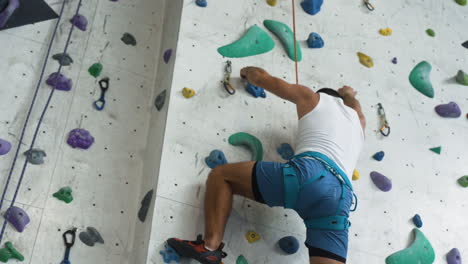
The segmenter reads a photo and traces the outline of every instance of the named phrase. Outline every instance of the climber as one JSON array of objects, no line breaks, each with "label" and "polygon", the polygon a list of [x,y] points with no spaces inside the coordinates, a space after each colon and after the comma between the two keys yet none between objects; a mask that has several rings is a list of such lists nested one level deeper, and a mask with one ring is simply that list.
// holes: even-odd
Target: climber
[{"label": "climber", "polygon": [[328,88],[320,89],[317,93],[305,86],[290,84],[281,79],[271,76],[263,68],[247,67],[241,70],[241,77],[251,83],[295,104],[299,121],[297,139],[296,156],[286,163],[253,161],[221,165],[212,170],[207,179],[204,209],[205,213],[205,235],[203,240],[200,234],[195,242],[172,238],[167,241],[181,256],[195,259],[204,264],[219,264],[226,255],[222,250],[224,245],[222,241],[226,224],[232,208],[233,195],[239,195],[270,206],[280,206],[293,209],[303,218],[307,228],[305,245],[308,249],[311,264],[338,264],[346,262],[348,243],[349,213],[353,204],[354,193],[348,178],[352,174],[363,146],[364,140],[365,119],[359,102],[355,97],[357,93],[352,87],[344,86],[337,91]]}]

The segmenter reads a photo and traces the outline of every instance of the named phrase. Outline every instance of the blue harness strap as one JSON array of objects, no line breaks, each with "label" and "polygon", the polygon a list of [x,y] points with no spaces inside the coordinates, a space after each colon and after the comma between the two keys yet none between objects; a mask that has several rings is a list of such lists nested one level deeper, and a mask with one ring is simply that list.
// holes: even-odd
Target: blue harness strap
[{"label": "blue harness strap", "polygon": [[[286,164],[283,168],[284,183],[285,191],[285,203],[284,207],[290,209],[294,209],[296,205],[300,191],[303,186],[311,183],[322,178],[324,174],[324,171],[318,175],[314,176],[301,186],[299,183],[296,169],[289,164]],[[357,198],[353,191],[353,187],[347,176],[333,161],[323,154],[316,152],[306,152],[295,156],[293,159],[304,158],[311,158],[320,161],[326,168],[329,171],[342,182],[342,191],[336,214],[337,215],[345,196],[345,191],[348,190],[352,192],[356,200],[355,204],[355,208],[350,211],[355,211],[357,206]],[[333,215],[326,217],[307,219],[304,220],[305,224],[308,229],[329,230],[348,230],[351,224],[346,216]]]}]

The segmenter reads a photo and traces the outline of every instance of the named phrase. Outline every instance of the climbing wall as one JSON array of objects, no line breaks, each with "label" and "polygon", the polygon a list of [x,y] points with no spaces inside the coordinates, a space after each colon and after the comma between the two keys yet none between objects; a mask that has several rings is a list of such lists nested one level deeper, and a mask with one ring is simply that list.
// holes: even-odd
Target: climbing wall
[{"label": "climbing wall", "polygon": [[[467,173],[468,122],[464,116],[468,111],[468,89],[456,83],[453,78],[459,69],[468,70],[468,50],[461,45],[468,37],[466,30],[468,9],[452,1],[427,0],[423,1],[371,1],[376,9],[372,13],[359,1],[337,0],[325,2],[320,13],[312,17],[305,13],[296,0],[297,37],[303,52],[303,60],[299,64],[299,82],[315,90],[324,87],[337,88],[348,84],[356,89],[367,119],[366,144],[357,168],[362,177],[354,184],[359,200],[358,212],[352,213],[348,263],[383,263],[387,256],[408,246],[412,239],[411,231],[414,227],[410,219],[417,213],[421,215],[424,225],[421,229],[431,242],[436,252],[436,263],[445,263],[445,253],[457,246],[467,259],[468,241],[465,235],[468,225],[464,216],[468,194],[455,180]],[[294,65],[275,36],[275,50],[265,54],[239,59],[231,59],[233,67],[232,83],[238,90],[232,97],[226,93],[221,84],[226,59],[217,53],[217,48],[237,40],[254,24],[263,28],[264,19],[274,19],[292,26],[291,1],[279,1],[277,6],[271,7],[263,0],[208,1],[208,7],[200,8],[191,0],[183,2],[182,17],[161,162],[147,263],[164,263],[159,253],[166,239],[173,236],[191,239],[203,231],[203,202],[205,190],[204,184],[210,170],[203,160],[214,149],[223,150],[229,162],[250,160],[250,153],[246,150],[228,145],[227,139],[230,135],[241,131],[253,134],[261,140],[265,151],[264,160],[282,161],[275,149],[282,143],[294,144],[297,119],[293,105],[267,93],[267,99],[254,98],[244,90],[238,74],[242,67],[252,65],[265,68],[272,74],[291,82],[295,80]],[[303,245],[297,255],[289,257],[279,252],[276,243],[282,236],[293,235],[304,241],[304,228],[302,222],[293,211],[259,205],[247,199],[236,197],[225,235],[226,250],[229,255],[223,263],[233,263],[241,253],[251,263],[307,263],[307,251]],[[431,78],[435,91],[435,99],[427,98],[412,87],[408,80],[409,72],[422,60],[428,61],[433,67]],[[443,119],[435,113],[434,106],[451,101],[457,102],[463,111],[462,117],[455,119]],[[378,171],[392,180],[394,189],[385,193],[376,188],[369,177],[370,171]],[[384,106],[391,129],[390,137],[383,137],[379,133],[380,122],[377,113],[378,102]],[[326,42],[323,49],[307,49],[306,40],[310,32],[318,32]],[[374,68],[367,68],[359,63],[357,51],[373,57]],[[262,240],[250,245],[243,236],[249,231],[256,231],[262,236]],[[183,98],[181,91],[185,87],[195,89],[196,95],[190,99]],[[386,157],[380,162],[373,160],[371,156],[382,149]],[[392,36],[381,36],[378,31],[388,27],[394,30]],[[438,155],[428,150],[442,145],[442,153]],[[437,34],[431,38],[425,31],[431,27]],[[398,61],[397,65],[391,62],[395,56]]]},{"label": "climbing wall", "polygon": [[[88,0],[81,3],[79,13],[88,19],[87,31],[81,31],[76,28],[72,31],[68,52],[73,59],[73,64],[63,67],[61,72],[73,81],[73,88],[68,92],[56,90],[51,99],[34,146],[46,152],[45,162],[41,165],[28,164],[14,204],[26,211],[32,221],[23,233],[19,233],[8,223],[1,244],[10,241],[25,257],[24,263],[61,263],[65,250],[62,237],[63,232],[75,226],[80,233],[88,226],[96,227],[106,244],[97,244],[93,247],[88,247],[77,239],[70,256],[71,263],[142,263],[148,247],[141,246],[143,240],[148,241],[147,234],[152,222],[141,223],[137,217],[141,199],[148,190],[148,181],[155,178],[156,157],[150,164],[143,161],[154,148],[147,147],[151,116],[155,111],[153,101],[155,90],[154,84],[159,62],[165,10],[165,0],[104,1]],[[10,141],[13,146],[9,154],[0,157],[0,192],[4,190],[10,169],[29,107],[31,103],[57,20],[51,20],[31,25],[0,31],[0,84],[0,138]],[[19,181],[25,157],[22,153],[29,149],[34,132],[52,88],[44,83],[50,73],[57,71],[59,64],[50,58],[54,54],[63,52],[71,26],[70,19],[75,14],[80,0],[66,1],[62,18],[52,45],[44,77],[39,90],[6,194],[2,209],[2,215],[9,206]],[[66,142],[69,131],[76,128],[88,129],[96,141],[88,150],[72,149]],[[101,96],[98,81],[104,77],[110,77],[110,84],[104,110],[98,112],[91,104]],[[72,187],[74,199],[69,205],[51,196],[63,186]],[[100,77],[94,78],[88,72],[88,68],[98,61],[104,66]],[[121,37],[127,32],[133,35],[137,42],[136,46],[123,44]],[[46,1],[59,14],[63,1]],[[153,127],[151,136],[158,135]],[[157,151],[158,146],[152,143]]]}]

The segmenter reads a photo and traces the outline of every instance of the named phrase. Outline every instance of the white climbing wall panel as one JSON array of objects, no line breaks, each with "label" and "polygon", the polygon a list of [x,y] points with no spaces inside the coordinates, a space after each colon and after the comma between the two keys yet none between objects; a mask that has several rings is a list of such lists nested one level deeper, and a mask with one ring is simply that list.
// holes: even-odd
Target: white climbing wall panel
[{"label": "white climbing wall panel", "polygon": [[[357,168],[361,174],[361,179],[354,183],[359,199],[358,211],[352,214],[352,226],[350,230],[349,263],[383,263],[386,256],[409,245],[413,226],[410,220],[415,213],[420,213],[424,223],[422,230],[430,240],[436,252],[436,263],[445,263],[445,255],[452,247],[458,247],[467,260],[468,249],[466,213],[468,193],[455,182],[458,178],[467,174],[468,122],[465,117],[449,120],[438,117],[433,109],[436,104],[456,101],[463,110],[463,116],[468,112],[468,88],[455,84],[453,77],[459,69],[468,70],[468,50],[460,45],[467,40],[468,7],[461,7],[451,0],[403,1],[371,1],[376,7],[375,12],[369,12],[361,1],[337,0],[325,2],[320,13],[315,16],[306,15],[296,0],[297,35],[303,50],[303,61],[299,63],[299,82],[314,89],[350,85],[357,89],[368,121],[366,145]],[[294,143],[297,119],[293,105],[269,94],[266,99],[255,99],[244,91],[238,78],[233,80],[238,90],[237,95],[229,96],[221,86],[225,59],[217,53],[216,48],[236,40],[253,24],[261,26],[264,19],[274,19],[292,25],[291,1],[280,1],[277,7],[269,7],[264,0],[208,1],[208,8],[198,8],[192,0],[184,1],[167,124],[156,197],[148,263],[163,263],[159,253],[166,239],[173,236],[191,239],[203,231],[203,212],[204,184],[209,171],[203,160],[213,148],[223,150],[230,162],[247,160],[251,155],[242,149],[230,146],[226,140],[231,134],[242,131],[256,135],[263,143],[266,160],[281,160],[275,149],[282,142]],[[308,263],[305,246],[296,256],[286,257],[277,251],[275,244],[281,237],[292,234],[304,241],[304,227],[294,212],[277,208],[272,209],[242,198],[236,198],[225,238],[228,257],[223,263],[234,263],[238,255],[243,254],[250,263]],[[275,37],[278,46],[267,54],[241,59],[233,59],[233,77],[237,77],[241,67],[251,65],[263,67],[273,74],[290,82],[294,82],[294,66]],[[432,80],[436,93],[435,99],[427,99],[410,86],[408,76],[412,68],[424,59],[433,65]],[[380,192],[371,182],[369,174],[374,169],[392,178],[394,189],[388,193]],[[392,129],[390,137],[384,138],[376,132],[379,125],[376,109],[377,103],[383,103]],[[325,40],[325,48],[313,50],[307,48],[305,41],[310,32],[318,32]],[[358,63],[357,52],[363,52],[374,58],[375,68],[369,69]],[[248,244],[243,235],[252,229],[262,234],[262,240],[254,244]],[[191,99],[185,99],[180,92],[185,87],[196,89],[197,95]],[[371,159],[372,154],[381,150],[386,152],[386,158],[380,163]],[[387,27],[394,29],[391,37],[380,36],[377,30]],[[440,157],[427,149],[442,145],[442,153]],[[426,35],[426,28],[433,28],[437,34],[434,39]],[[396,56],[399,61],[396,66],[390,62]]]}]

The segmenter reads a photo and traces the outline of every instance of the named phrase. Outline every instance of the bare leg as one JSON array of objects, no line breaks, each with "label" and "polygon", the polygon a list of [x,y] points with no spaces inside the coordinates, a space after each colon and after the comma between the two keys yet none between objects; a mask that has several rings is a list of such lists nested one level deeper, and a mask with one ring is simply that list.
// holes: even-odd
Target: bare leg
[{"label": "bare leg", "polygon": [[221,243],[223,238],[226,224],[232,208],[233,196],[234,194],[243,196],[252,199],[254,199],[251,183],[252,181],[252,170],[255,162],[245,162],[232,164],[228,164],[214,168],[208,177],[206,184],[207,187],[205,197],[205,246],[211,249],[217,249]]}]

